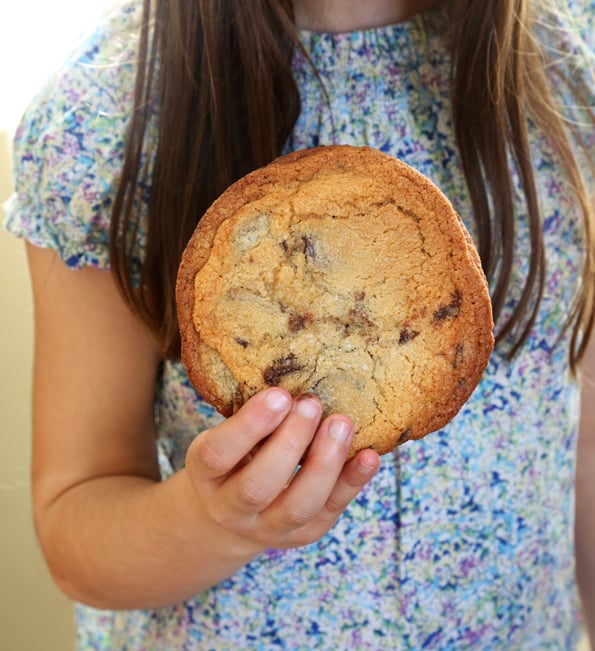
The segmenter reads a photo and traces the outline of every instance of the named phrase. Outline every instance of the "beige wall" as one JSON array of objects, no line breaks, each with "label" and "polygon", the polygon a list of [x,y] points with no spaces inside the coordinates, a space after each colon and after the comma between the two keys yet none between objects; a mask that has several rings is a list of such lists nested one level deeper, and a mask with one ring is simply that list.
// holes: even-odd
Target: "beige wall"
[{"label": "beige wall", "polygon": [[[74,648],[71,604],[53,587],[34,536],[29,498],[30,408],[29,403],[32,350],[32,308],[23,245],[0,228],[0,412],[3,418],[0,433],[0,516],[1,520],[0,553],[0,650],[5,651],[69,651]],[[9,165],[9,138],[6,132],[0,131],[0,204],[8,197],[11,190],[11,181]],[[0,207],[0,221],[5,219]]]}]

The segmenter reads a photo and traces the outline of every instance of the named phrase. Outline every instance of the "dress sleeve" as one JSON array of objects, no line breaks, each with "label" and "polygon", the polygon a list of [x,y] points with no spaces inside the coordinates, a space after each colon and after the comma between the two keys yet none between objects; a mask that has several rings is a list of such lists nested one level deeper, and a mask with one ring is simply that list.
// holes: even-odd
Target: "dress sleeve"
[{"label": "dress sleeve", "polygon": [[[26,239],[36,246],[54,249],[70,268],[86,267],[109,268],[109,237],[110,215],[122,166],[125,134],[133,102],[135,43],[133,9],[120,9],[89,37],[57,73],[53,75],[25,112],[15,135],[13,166],[16,189],[6,205],[6,228],[15,235]],[[135,267],[140,265],[143,245],[141,232]]]}]

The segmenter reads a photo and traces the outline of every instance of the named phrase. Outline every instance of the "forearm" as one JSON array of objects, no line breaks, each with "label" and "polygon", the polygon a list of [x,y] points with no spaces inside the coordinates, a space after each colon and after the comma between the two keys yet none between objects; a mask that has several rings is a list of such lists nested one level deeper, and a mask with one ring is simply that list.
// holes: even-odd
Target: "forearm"
[{"label": "forearm", "polygon": [[581,595],[585,620],[592,645],[595,649],[595,438],[583,429],[579,441],[577,464],[576,491],[576,564],[577,578]]},{"label": "forearm", "polygon": [[92,606],[107,609],[153,608],[181,601],[217,583],[245,564],[257,553],[258,549],[228,532],[207,523],[186,471],[182,471],[160,484],[138,477],[109,477],[93,479],[71,488],[38,514],[36,520],[39,537],[49,566],[56,583],[70,598]]}]

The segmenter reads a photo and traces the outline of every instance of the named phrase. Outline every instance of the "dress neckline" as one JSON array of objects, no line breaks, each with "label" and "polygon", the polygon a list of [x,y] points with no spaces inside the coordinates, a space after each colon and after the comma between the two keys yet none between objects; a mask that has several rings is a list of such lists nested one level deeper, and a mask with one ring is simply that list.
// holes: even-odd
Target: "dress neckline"
[{"label": "dress neckline", "polygon": [[436,62],[445,58],[449,53],[449,28],[451,24],[448,2],[443,2],[430,9],[399,22],[381,26],[343,32],[326,32],[301,28],[297,30],[299,40],[319,73],[336,69],[338,65],[344,65],[353,61],[353,57],[363,57],[368,60],[375,59],[389,53],[393,56],[397,53],[399,61],[403,63],[409,62],[416,65],[429,56]]}]

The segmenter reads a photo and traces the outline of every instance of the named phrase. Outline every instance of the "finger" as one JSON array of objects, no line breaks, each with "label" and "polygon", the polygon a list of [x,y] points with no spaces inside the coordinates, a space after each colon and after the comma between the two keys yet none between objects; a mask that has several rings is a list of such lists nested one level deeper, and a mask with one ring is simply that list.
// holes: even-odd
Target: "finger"
[{"label": "finger", "polygon": [[323,508],[332,492],[345,464],[353,436],[353,425],[347,417],[340,415],[333,415],[325,420],[319,429],[313,441],[304,464],[287,489],[275,504],[271,517],[277,520],[277,526],[280,531],[289,531],[304,526],[316,517]]},{"label": "finger", "polygon": [[361,451],[345,465],[335,485],[321,511],[309,522],[301,528],[288,532],[283,541],[279,546],[286,547],[302,546],[316,542],[331,529],[339,517],[351,502],[376,473],[380,465],[380,459],[377,453],[369,449]]},{"label": "finger", "polygon": [[238,412],[215,427],[199,435],[192,443],[187,453],[186,464],[194,480],[210,481],[214,479],[224,479],[253,449],[261,441],[275,431],[291,409],[292,399],[289,393],[282,389],[275,387],[260,393],[248,400]]},{"label": "finger", "polygon": [[252,460],[241,468],[224,486],[224,498],[234,503],[239,511],[245,513],[257,513],[266,509],[286,487],[314,436],[318,427],[322,413],[322,406],[317,398],[305,396],[296,400],[287,417],[254,455]]},{"label": "finger", "polygon": [[379,469],[381,461],[379,456],[374,450],[366,449],[361,451],[351,460],[344,467],[335,485],[324,506],[324,510],[329,516],[331,523],[335,521],[348,505],[357,495]]}]

